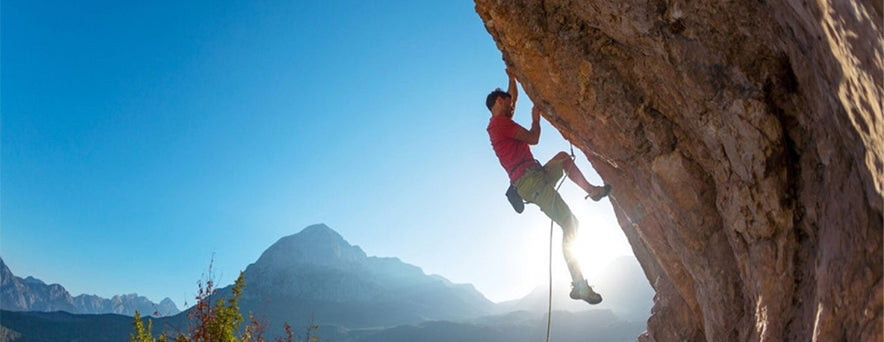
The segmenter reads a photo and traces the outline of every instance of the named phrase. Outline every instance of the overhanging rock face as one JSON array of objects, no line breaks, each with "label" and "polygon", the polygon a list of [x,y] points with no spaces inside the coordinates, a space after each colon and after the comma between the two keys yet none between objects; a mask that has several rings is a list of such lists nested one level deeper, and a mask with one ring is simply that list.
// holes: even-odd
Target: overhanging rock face
[{"label": "overhanging rock face", "polygon": [[545,110],[544,116],[584,153],[605,181],[614,187],[611,199],[620,223],[657,294],[643,341],[881,341],[884,337],[884,267],[882,201],[884,181],[884,126],[881,101],[884,72],[881,1],[654,1],[476,0],[476,10],[532,101]]}]

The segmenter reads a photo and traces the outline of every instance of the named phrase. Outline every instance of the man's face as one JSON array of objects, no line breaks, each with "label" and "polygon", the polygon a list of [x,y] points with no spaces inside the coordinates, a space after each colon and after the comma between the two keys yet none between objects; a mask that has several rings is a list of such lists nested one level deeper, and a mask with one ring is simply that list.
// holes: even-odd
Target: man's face
[{"label": "man's face", "polygon": [[512,105],[511,97],[507,96],[499,96],[496,100],[495,106],[499,106],[501,113],[512,119],[514,112]]}]

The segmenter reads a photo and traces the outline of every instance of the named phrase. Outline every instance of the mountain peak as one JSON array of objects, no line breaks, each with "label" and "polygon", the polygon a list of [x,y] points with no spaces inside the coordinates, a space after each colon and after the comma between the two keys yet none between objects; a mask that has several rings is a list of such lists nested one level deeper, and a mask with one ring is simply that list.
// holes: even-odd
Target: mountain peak
[{"label": "mountain peak", "polygon": [[291,236],[292,237],[297,237],[300,239],[307,239],[316,242],[331,242],[349,245],[346,241],[340,234],[323,223],[319,223],[306,227],[300,232]]},{"label": "mountain peak", "polygon": [[24,283],[28,284],[47,285],[42,280],[35,278],[31,276],[29,276],[23,280]]},{"label": "mountain peak", "polygon": [[0,259],[0,280],[3,284],[7,284],[9,282],[12,277],[12,273],[11,271],[5,263],[1,257]]},{"label": "mountain peak", "polygon": [[320,232],[331,232],[336,234],[337,232],[332,229],[325,224],[323,223],[319,223],[308,226],[301,231],[301,233]]},{"label": "mountain peak", "polygon": [[257,309],[269,313],[268,323],[279,326],[284,320],[301,319],[313,319],[328,324],[359,328],[376,327],[416,323],[426,319],[451,319],[455,317],[474,316],[490,312],[493,304],[472,286],[453,284],[440,276],[428,276],[419,267],[405,263],[394,257],[368,257],[361,248],[350,244],[338,233],[324,224],[315,224],[307,227],[295,234],[283,237],[269,247],[256,262],[248,266],[244,272],[244,278],[247,285],[240,308],[246,311]]},{"label": "mountain peak", "polygon": [[324,266],[343,267],[350,264],[363,262],[367,256],[358,246],[352,246],[338,233],[324,224],[316,224],[307,227],[298,233],[281,238],[264,252],[255,264],[261,267],[267,266],[287,268],[299,264],[308,264]]}]

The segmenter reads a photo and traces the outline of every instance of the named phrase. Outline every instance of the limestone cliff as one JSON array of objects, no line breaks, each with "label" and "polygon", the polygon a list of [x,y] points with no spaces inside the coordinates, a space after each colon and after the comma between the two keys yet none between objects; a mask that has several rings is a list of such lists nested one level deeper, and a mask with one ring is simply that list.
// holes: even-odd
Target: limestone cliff
[{"label": "limestone cliff", "polygon": [[667,0],[579,1],[557,0],[476,0],[476,9],[504,57],[532,100],[545,110],[544,117],[585,154],[606,183],[614,185],[611,200],[621,226],[657,294],[643,341],[882,341],[884,298],[882,236],[882,188],[884,181],[884,129],[882,107],[884,68],[881,1],[769,1]]}]

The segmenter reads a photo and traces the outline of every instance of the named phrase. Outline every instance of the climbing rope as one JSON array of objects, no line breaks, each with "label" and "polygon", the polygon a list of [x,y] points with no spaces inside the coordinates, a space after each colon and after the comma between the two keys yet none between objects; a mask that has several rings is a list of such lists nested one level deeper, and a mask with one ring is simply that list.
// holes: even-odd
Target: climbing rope
[{"label": "climbing rope", "polygon": [[550,228],[549,251],[549,279],[548,302],[548,318],[546,334],[546,342],[550,342],[551,313],[551,309],[552,287],[552,256],[553,242],[552,244],[553,236],[553,223],[551,219]]},{"label": "climbing rope", "polygon": [[[551,316],[552,296],[552,266],[553,244],[553,221],[551,218],[550,223],[549,254],[548,261],[549,261],[548,268],[549,272],[548,303],[548,318],[546,334],[546,342],[550,341]],[[557,185],[555,189],[557,193],[563,183],[567,175],[564,175]],[[572,160],[576,160],[573,148],[573,143],[570,146],[570,156]]]}]

